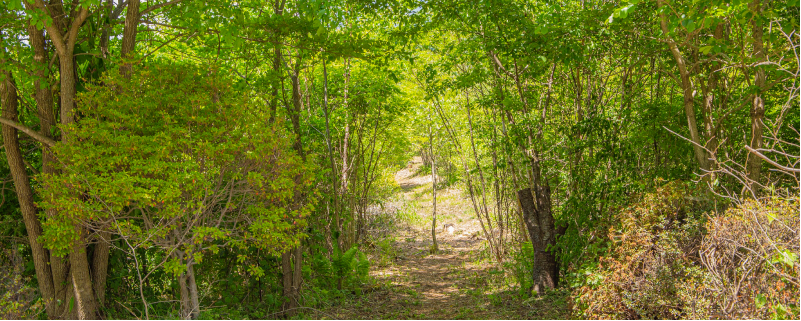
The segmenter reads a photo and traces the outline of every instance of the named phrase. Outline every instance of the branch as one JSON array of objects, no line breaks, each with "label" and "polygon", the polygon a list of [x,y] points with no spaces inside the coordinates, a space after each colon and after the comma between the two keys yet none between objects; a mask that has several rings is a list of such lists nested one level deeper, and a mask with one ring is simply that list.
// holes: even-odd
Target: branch
[{"label": "branch", "polygon": [[745,148],[750,152],[774,166],[775,166],[781,170],[788,172],[801,173],[801,170],[799,169],[788,167],[783,166],[768,158],[762,154],[758,151],[747,145],[745,145]]},{"label": "branch", "polygon": [[140,12],[140,16],[142,16],[150,12],[163,7],[178,3],[182,1],[183,0],[174,0],[172,1],[171,1],[159,4],[149,7],[144,10]]},{"label": "branch", "polygon": [[[51,41],[55,48],[57,53],[62,56],[66,54],[66,50],[64,41],[61,33],[59,29],[54,25],[56,21],[53,22],[44,26]],[[45,4],[42,0],[37,0],[33,3],[25,2],[27,8],[30,9],[34,8],[38,9],[45,15],[50,16]]]},{"label": "branch", "polygon": [[10,126],[25,133],[31,137],[49,147],[53,147],[56,143],[56,141],[39,133],[28,127],[11,120],[0,117],[0,123]]}]

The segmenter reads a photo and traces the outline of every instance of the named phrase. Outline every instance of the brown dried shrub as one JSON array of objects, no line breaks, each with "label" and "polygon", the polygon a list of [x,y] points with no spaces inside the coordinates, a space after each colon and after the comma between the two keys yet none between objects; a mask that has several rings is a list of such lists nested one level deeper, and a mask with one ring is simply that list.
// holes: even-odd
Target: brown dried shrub
[{"label": "brown dried shrub", "polygon": [[638,202],[618,213],[619,224],[608,232],[608,237],[614,242],[609,254],[600,259],[600,268],[595,272],[600,281],[577,288],[578,302],[576,306],[584,317],[595,319],[679,318],[686,317],[704,317],[687,311],[702,311],[710,304],[702,300],[691,300],[693,285],[699,283],[702,273],[697,255],[702,238],[703,213],[709,205],[699,201],[698,191],[681,182],[673,182],[658,188],[655,192],[643,195]]},{"label": "brown dried shrub", "polygon": [[786,318],[799,319],[798,303],[799,295],[799,225],[798,198],[789,200],[773,197],[762,201],[749,200],[736,207],[728,209],[725,214],[711,219],[707,224],[708,233],[702,243],[700,254],[709,281],[705,286],[707,296],[714,298],[716,317],[731,319],[749,318],[768,319]]},{"label": "brown dried shrub", "polygon": [[712,203],[702,201],[699,192],[680,182],[673,182],[645,195],[635,204],[617,213],[619,222],[607,235],[614,242],[607,256],[601,257],[599,267],[588,279],[593,280],[575,290],[578,313],[584,317],[595,319],[669,319],[754,318],[763,319],[789,318],[798,319],[799,233],[798,198],[789,200],[773,197],[763,201],[747,201],[718,215],[710,210]]}]

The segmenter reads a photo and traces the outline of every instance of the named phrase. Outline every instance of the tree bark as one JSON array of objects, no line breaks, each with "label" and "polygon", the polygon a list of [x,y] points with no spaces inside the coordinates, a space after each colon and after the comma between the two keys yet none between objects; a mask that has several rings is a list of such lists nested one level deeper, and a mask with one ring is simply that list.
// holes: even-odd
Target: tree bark
[{"label": "tree bark", "polygon": [[194,270],[194,263],[187,254],[177,249],[172,255],[187,268],[186,270],[178,276],[178,285],[180,289],[181,318],[185,320],[195,320],[199,318],[200,310],[198,291]]},{"label": "tree bark", "polygon": [[72,251],[69,256],[71,268],[71,277],[74,288],[74,294],[76,299],[75,306],[78,318],[82,320],[96,319],[97,307],[95,297],[93,291],[92,280],[86,251],[87,247],[86,245],[87,233],[82,226],[76,224],[75,228],[80,236],[73,243]]},{"label": "tree bark", "polygon": [[518,197],[532,244],[534,255],[534,262],[532,270],[532,290],[541,295],[545,289],[552,289],[558,287],[559,275],[559,269],[554,252],[547,247],[555,245],[555,230],[554,221],[551,210],[550,188],[537,180],[534,189],[526,188],[517,192]]},{"label": "tree bark", "polygon": [[[330,129],[330,117],[328,107],[328,89],[327,66],[326,62],[323,57],[323,82],[324,88],[323,110],[325,118],[325,123],[326,127],[325,134],[327,148],[331,170],[332,184],[332,193],[334,217],[334,228],[339,229],[339,225],[338,223],[340,219],[339,215],[340,201],[337,188],[338,184],[337,179],[335,161],[332,148]],[[327,230],[330,234],[331,227],[329,221]],[[334,242],[339,242],[338,240],[334,240]],[[330,237],[329,233],[326,237]]]},{"label": "tree bark", "polygon": [[189,297],[190,309],[189,314],[191,319],[195,320],[199,319],[200,315],[199,292],[197,287],[197,283],[194,268],[194,264],[188,264],[187,271],[187,277]]},{"label": "tree bark", "polygon": [[[50,318],[57,318],[57,303],[55,299],[55,291],[52,281],[52,275],[49,265],[48,252],[37,239],[43,232],[37,216],[37,211],[33,202],[33,194],[23,160],[18,141],[16,128],[6,125],[2,125],[2,132],[6,156],[14,184],[27,233],[29,243],[31,247],[35,270],[40,291],[45,303],[46,311]],[[18,97],[14,80],[11,73],[2,71],[6,79],[0,83],[0,97],[2,101],[2,117],[16,121],[18,116]]]},{"label": "tree bark", "polygon": [[[282,254],[283,290],[284,296],[287,300],[284,305],[284,311],[287,316],[291,316],[295,314],[295,309],[298,305],[299,289],[302,276],[300,272],[302,257],[302,249],[299,244],[298,246]],[[302,143],[302,133],[300,125],[300,116],[302,100],[298,75],[301,65],[302,53],[299,52],[297,60],[295,64],[294,70],[289,70],[290,77],[292,85],[292,106],[286,106],[296,138],[292,148],[298,153],[304,163],[307,160]],[[302,198],[299,192],[296,192],[294,196],[295,202],[301,202]]]},{"label": "tree bark", "polygon": [[[763,141],[763,122],[765,110],[763,97],[761,91],[765,88],[766,82],[766,75],[762,66],[755,66],[755,85],[757,88],[757,93],[753,95],[750,113],[751,121],[751,136],[749,146],[754,150],[758,150],[762,147]],[[757,64],[765,62],[766,58],[763,43],[763,27],[760,20],[761,4],[761,0],[755,0],[749,5],[755,16],[752,18],[753,54]],[[761,172],[762,160],[749,151],[746,163],[747,165],[747,174],[752,191],[756,193],[756,188],[761,177]]]},{"label": "tree bark", "polygon": [[[687,68],[686,63],[677,45],[673,39],[667,35],[669,31],[667,25],[667,19],[665,14],[660,14],[660,24],[671,52],[678,67],[680,76],[682,91],[683,89],[683,104],[690,134],[690,138],[693,144],[694,155],[702,170],[710,170],[707,152],[703,149],[704,144],[701,142],[697,124],[694,106],[694,91],[692,82],[690,78],[690,73]],[[663,6],[663,0],[658,0],[658,6]]]},{"label": "tree bark", "polygon": [[436,254],[438,251],[438,246],[436,236],[437,217],[436,208],[437,203],[436,200],[436,179],[437,181],[436,167],[433,149],[434,144],[432,134],[432,126],[433,128],[430,106],[429,107],[428,119],[429,121],[428,131],[429,141],[429,151],[432,158],[431,161],[432,185],[432,222],[431,229],[432,241],[433,245],[431,250],[432,254]]},{"label": "tree bark", "polygon": [[[140,4],[140,0],[128,0],[126,15],[124,25],[123,35],[121,49],[121,57],[124,59],[130,58],[135,48],[137,28],[140,20],[140,14],[139,10]],[[130,63],[126,62],[120,67],[121,73],[127,77],[130,73],[132,67]]]}]

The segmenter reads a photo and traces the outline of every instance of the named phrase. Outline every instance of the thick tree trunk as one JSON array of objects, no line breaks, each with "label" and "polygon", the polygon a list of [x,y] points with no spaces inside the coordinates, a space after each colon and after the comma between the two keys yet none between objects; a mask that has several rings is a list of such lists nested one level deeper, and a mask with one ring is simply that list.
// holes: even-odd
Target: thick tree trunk
[{"label": "thick tree trunk", "polygon": [[71,269],[71,278],[74,286],[75,306],[78,318],[82,320],[92,319],[96,319],[97,307],[93,289],[89,263],[86,250],[86,241],[87,235],[83,227],[79,225],[74,227],[81,236],[73,242],[72,252],[69,254]]},{"label": "thick tree trunk", "polygon": [[[40,291],[45,303],[46,311],[50,318],[56,318],[58,314],[52,276],[49,264],[48,252],[37,239],[42,233],[42,228],[37,217],[37,211],[33,202],[33,196],[28,175],[25,168],[17,137],[17,129],[3,124],[2,131],[6,156],[14,184],[32,252],[35,270]],[[5,79],[0,85],[0,99],[2,99],[2,116],[7,119],[17,121],[18,98],[16,90],[16,85],[11,74],[3,71]]]},{"label": "thick tree trunk", "polygon": [[[81,236],[73,245],[72,251],[69,255],[71,282],[72,280],[75,299],[75,310],[79,319],[97,319],[97,307],[95,303],[95,298],[87,255],[86,231],[79,224],[74,227],[78,231]],[[61,121],[62,125],[68,125],[74,123],[74,113],[76,90],[76,84],[73,54],[74,46],[67,46],[63,53],[59,53],[61,94]],[[69,139],[69,134],[62,132],[63,139]]]},{"label": "thick tree trunk", "polygon": [[[140,5],[140,0],[128,0],[126,15],[124,23],[123,35],[121,49],[121,57],[124,59],[130,58],[135,48],[137,28],[139,23],[140,17],[139,9]],[[120,68],[121,73],[127,77],[129,77],[132,69],[132,65],[126,61]]]},{"label": "thick tree trunk", "polygon": [[540,294],[546,289],[552,289],[558,287],[559,275],[559,269],[554,253],[548,250],[548,245],[555,245],[555,233],[554,221],[551,210],[550,188],[537,182],[534,189],[528,188],[518,191],[518,199],[521,205],[524,219],[532,243],[534,254],[534,262],[532,270],[532,275],[533,281],[531,290]]},{"label": "thick tree trunk", "polygon": [[299,294],[301,278],[302,246],[298,246],[282,254],[283,289],[282,293],[286,301],[284,303],[283,308],[285,316],[290,317],[296,314],[296,309],[299,305]]},{"label": "thick tree trunk", "polygon": [[107,277],[108,273],[108,262],[110,251],[110,243],[111,233],[104,231],[100,231],[97,235],[97,243],[93,254],[92,271],[92,277],[93,288],[98,306],[102,307],[104,304]]},{"label": "thick tree trunk", "polygon": [[[53,139],[52,129],[55,125],[55,118],[53,112],[53,101],[48,80],[48,70],[49,59],[42,30],[38,30],[29,25],[28,29],[30,46],[34,51],[34,77],[35,97],[40,124],[40,133],[47,138]],[[39,273],[47,276],[46,286],[50,285],[52,290],[40,287],[40,291],[46,303],[46,310],[49,318],[56,318],[60,313],[57,305],[59,301],[64,302],[66,291],[64,285],[67,267],[63,258],[53,257],[37,243],[37,247],[41,248],[40,255],[36,255],[37,250],[33,252],[34,265],[37,270],[38,280],[43,280]],[[46,174],[54,174],[55,170],[53,165],[55,160],[48,146],[42,143],[42,166],[41,173]],[[30,238],[32,234],[35,240],[42,233],[42,229],[38,219],[33,219],[29,222],[33,224],[30,228],[26,227]],[[46,217],[53,217],[57,211],[51,210],[46,210]],[[18,185],[26,184],[30,190],[29,179],[26,174],[25,182]],[[11,120],[16,120],[16,108],[14,116]],[[7,147],[7,151],[13,150]]]}]

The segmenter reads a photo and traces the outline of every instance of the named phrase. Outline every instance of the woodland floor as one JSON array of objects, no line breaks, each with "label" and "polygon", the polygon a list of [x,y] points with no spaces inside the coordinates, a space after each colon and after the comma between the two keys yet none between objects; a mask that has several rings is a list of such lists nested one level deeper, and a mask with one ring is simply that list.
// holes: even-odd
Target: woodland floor
[{"label": "woodland floor", "polygon": [[[440,251],[431,255],[431,175],[423,175],[421,158],[415,157],[404,169],[396,173],[395,179],[401,190],[394,204],[385,205],[381,211],[393,211],[403,213],[396,216],[403,220],[388,236],[374,243],[368,252],[371,260],[371,283],[362,294],[344,299],[305,315],[304,318],[323,319],[570,319],[566,293],[554,293],[543,297],[521,298],[510,275],[505,274],[500,266],[487,260],[487,252],[479,221],[475,217],[469,202],[456,187],[438,187],[437,192],[437,238]],[[453,234],[443,228],[443,224],[454,224]]]}]

